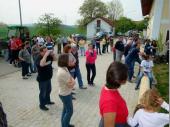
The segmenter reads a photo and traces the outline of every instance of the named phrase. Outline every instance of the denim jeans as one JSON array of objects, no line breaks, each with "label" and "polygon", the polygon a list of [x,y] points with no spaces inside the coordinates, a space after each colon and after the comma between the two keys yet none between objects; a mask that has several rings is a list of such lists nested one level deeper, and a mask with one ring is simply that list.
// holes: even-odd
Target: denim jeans
[{"label": "denim jeans", "polygon": [[[121,123],[123,124],[117,124],[116,122],[115,127],[130,127],[128,124],[124,123],[125,124]],[[102,117],[99,124],[99,127],[104,127],[104,121]]]},{"label": "denim jeans", "polygon": [[126,59],[125,58],[125,62],[128,67],[128,79],[130,82],[132,78],[134,73],[134,62],[133,61],[129,61]]},{"label": "denim jeans", "polygon": [[28,63],[24,61],[21,62],[22,68],[22,76],[26,76],[29,72],[29,63]]},{"label": "denim jeans", "polygon": [[116,61],[116,51],[113,51],[113,60]]},{"label": "denim jeans", "polygon": [[74,79],[75,75],[75,68],[74,68],[70,70],[69,69],[70,74]]},{"label": "denim jeans", "polygon": [[85,56],[85,47],[80,47],[81,56]]},{"label": "denim jeans", "polygon": [[36,72],[37,72],[36,61],[37,57],[35,56],[33,56],[33,71]]},{"label": "denim jeans", "polygon": [[137,78],[136,84],[136,88],[139,88],[141,80],[144,75],[144,73],[148,76],[150,83],[150,89],[152,87],[153,77],[152,72],[140,72]]},{"label": "denim jeans", "polygon": [[57,45],[58,48],[57,51],[58,54],[61,54],[61,43],[58,42]]},{"label": "denim jeans", "polygon": [[[96,69],[95,64],[90,64],[86,63],[87,74],[87,78],[88,84],[92,84],[95,82],[93,82],[96,75]],[[90,76],[91,74],[91,70],[92,72],[92,76]]]},{"label": "denim jeans", "polygon": [[101,54],[101,52],[100,43],[96,43],[96,46],[97,54]]},{"label": "denim jeans", "polygon": [[102,47],[102,53],[105,53],[106,51],[106,44],[103,44]]},{"label": "denim jeans", "polygon": [[42,106],[42,107],[46,105],[47,103],[51,102],[50,98],[51,88],[51,79],[44,81],[39,81],[39,89],[40,91],[39,96],[40,106]]},{"label": "denim jeans", "polygon": [[31,63],[29,63],[29,72],[31,73],[35,72],[33,70],[33,64]]},{"label": "denim jeans", "polygon": [[61,119],[61,123],[62,127],[69,127],[70,121],[73,113],[73,109],[72,96],[70,93],[69,95],[65,96],[59,95],[60,98],[63,104],[63,109]]},{"label": "denim jeans", "polygon": [[122,56],[123,56],[123,52],[116,49],[116,61],[121,62]]},{"label": "denim jeans", "polygon": [[79,66],[76,66],[75,68],[75,72],[74,79],[77,78],[79,86],[79,88],[83,86],[83,83],[81,74]]}]

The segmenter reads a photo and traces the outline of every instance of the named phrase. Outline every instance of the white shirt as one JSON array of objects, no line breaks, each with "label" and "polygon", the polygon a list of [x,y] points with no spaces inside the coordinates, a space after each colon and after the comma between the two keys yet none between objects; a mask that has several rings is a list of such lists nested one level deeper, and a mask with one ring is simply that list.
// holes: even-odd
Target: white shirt
[{"label": "white shirt", "polygon": [[70,94],[71,94],[72,90],[72,88],[69,88],[68,85],[69,80],[72,78],[67,68],[65,67],[58,67],[57,76],[57,80],[59,87],[59,95],[66,96]]},{"label": "white shirt", "polygon": [[45,40],[41,37],[37,37],[37,40],[39,45],[43,45],[44,41]]},{"label": "white shirt", "polygon": [[152,70],[153,65],[154,67],[153,62],[152,60],[147,61],[149,60],[142,60],[141,65],[140,65],[143,69],[144,72],[151,72]]},{"label": "white shirt", "polygon": [[[129,117],[127,123],[128,121],[128,123],[131,127],[135,127],[138,123],[140,125],[137,127],[163,127],[169,123],[169,114],[167,113],[150,112],[147,112],[143,109],[139,109],[135,114],[133,118],[131,117]],[[169,104],[165,103],[167,102],[162,102],[164,103],[160,106],[163,108],[167,110],[168,112],[169,110]]]}]

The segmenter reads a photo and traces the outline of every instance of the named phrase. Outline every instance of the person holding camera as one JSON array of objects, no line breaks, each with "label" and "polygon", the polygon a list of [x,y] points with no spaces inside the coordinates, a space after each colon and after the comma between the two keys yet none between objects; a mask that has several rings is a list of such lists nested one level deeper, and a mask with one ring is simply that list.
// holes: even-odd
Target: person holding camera
[{"label": "person holding camera", "polygon": [[[92,43],[88,44],[88,49],[85,54],[86,54],[86,62],[87,76],[88,85],[90,86],[94,86],[94,82],[93,82],[96,75],[96,69],[95,62],[97,58],[97,54],[96,50],[93,49],[93,45],[91,44]],[[90,76],[91,74],[91,70],[92,72],[92,76]]]},{"label": "person holding camera", "polygon": [[54,104],[54,102],[51,102],[50,96],[51,90],[51,79],[53,75],[52,64],[52,62],[56,60],[56,57],[53,51],[54,50],[47,50],[47,48],[43,46],[40,49],[40,53],[36,60],[36,64],[38,73],[37,80],[39,84],[40,94],[39,92],[39,96],[40,106],[39,104],[40,109],[45,111],[49,109],[44,105],[50,104],[49,105]]}]

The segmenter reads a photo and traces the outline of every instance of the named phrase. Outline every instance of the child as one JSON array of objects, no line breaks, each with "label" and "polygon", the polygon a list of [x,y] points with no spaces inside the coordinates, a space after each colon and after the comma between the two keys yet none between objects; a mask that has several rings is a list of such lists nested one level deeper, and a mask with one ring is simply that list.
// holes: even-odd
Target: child
[{"label": "child", "polygon": [[155,88],[153,89],[147,90],[143,95],[140,101],[141,108],[137,110],[133,117],[134,118],[130,117],[128,119],[128,124],[132,127],[163,127],[169,123],[169,114],[167,113],[158,113],[158,112],[160,108],[161,107],[169,111],[169,105],[164,101],[163,100],[160,96],[157,90]]},{"label": "child", "polygon": [[137,78],[135,90],[139,89],[140,82],[142,78],[144,75],[148,76],[148,77],[150,81],[150,89],[152,87],[152,83],[153,79],[152,72],[153,62],[150,58],[149,55],[143,55],[144,60],[142,60],[140,67],[140,72]]}]

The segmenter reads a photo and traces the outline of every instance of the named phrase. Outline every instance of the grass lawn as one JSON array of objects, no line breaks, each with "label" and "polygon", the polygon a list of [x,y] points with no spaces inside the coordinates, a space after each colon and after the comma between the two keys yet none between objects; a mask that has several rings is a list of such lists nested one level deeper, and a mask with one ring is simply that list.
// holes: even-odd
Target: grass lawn
[{"label": "grass lawn", "polygon": [[161,95],[165,100],[167,102],[169,102],[169,65],[164,63],[165,64],[155,64],[154,68],[153,69],[156,80],[157,78],[157,83],[156,87],[159,91]]},{"label": "grass lawn", "polygon": [[[157,83],[156,87],[159,91],[164,100],[168,103],[169,101],[169,65],[164,63],[165,64],[155,64],[155,65],[153,69],[155,78],[157,79]],[[160,112],[168,113],[166,110],[162,109],[161,108]],[[169,127],[169,125],[164,126],[167,127]]]}]

